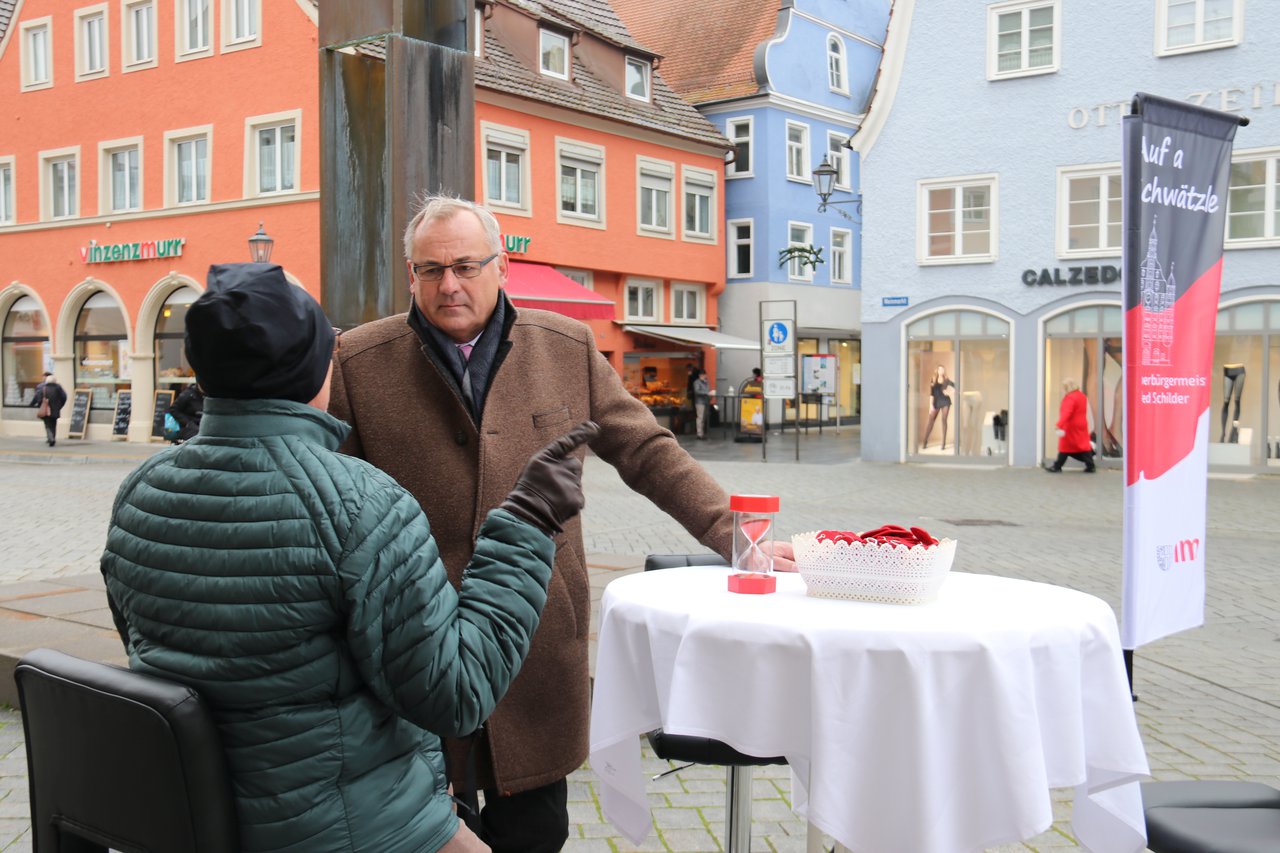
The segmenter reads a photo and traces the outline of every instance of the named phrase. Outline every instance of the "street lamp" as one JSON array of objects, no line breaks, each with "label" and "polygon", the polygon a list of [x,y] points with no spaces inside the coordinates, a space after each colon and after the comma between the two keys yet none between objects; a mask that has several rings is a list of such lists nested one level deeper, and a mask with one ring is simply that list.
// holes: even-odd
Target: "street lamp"
[{"label": "street lamp", "polygon": [[[830,197],[833,193],[835,180],[838,175],[837,169],[830,164],[828,157],[824,156],[822,163],[812,171],[815,190],[821,201],[817,212],[822,213],[827,211],[828,207],[845,204],[854,204],[859,218],[862,212],[862,195],[856,195],[851,199],[839,201],[831,201]],[[846,219],[855,222],[860,221],[837,207],[835,211]]]},{"label": "street lamp", "polygon": [[265,233],[261,220],[257,232],[248,239],[251,261],[258,263],[269,263],[275,240]]}]

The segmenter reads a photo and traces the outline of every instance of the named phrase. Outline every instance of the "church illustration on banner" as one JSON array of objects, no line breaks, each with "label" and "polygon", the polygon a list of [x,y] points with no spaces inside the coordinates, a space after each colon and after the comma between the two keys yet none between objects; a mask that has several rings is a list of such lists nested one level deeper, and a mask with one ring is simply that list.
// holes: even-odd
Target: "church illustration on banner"
[{"label": "church illustration on banner", "polygon": [[1159,239],[1154,216],[1152,230],[1149,238],[1147,254],[1140,268],[1141,301],[1144,308],[1141,335],[1142,365],[1166,365],[1171,363],[1170,355],[1173,344],[1176,289],[1172,263],[1168,277],[1164,276],[1157,254]]}]

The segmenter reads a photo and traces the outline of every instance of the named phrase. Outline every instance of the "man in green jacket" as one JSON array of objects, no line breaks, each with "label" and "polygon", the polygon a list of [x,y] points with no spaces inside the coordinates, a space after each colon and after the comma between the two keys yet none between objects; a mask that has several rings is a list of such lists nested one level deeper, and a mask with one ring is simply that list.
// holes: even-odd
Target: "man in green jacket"
[{"label": "man in green jacket", "polygon": [[102,564],[110,604],[133,669],[186,683],[200,692],[218,720],[232,777],[244,851],[488,851],[455,816],[447,790],[439,737],[470,733],[485,719],[521,667],[546,599],[554,551],[551,537],[582,508],[580,445],[595,434],[595,424],[579,425],[532,457],[508,499],[484,520],[460,589],[451,585],[417,500],[371,464],[335,452],[349,428],[325,412],[336,336],[318,304],[273,264],[236,264],[211,267],[208,291],[188,309],[186,353],[207,398],[198,436],[147,461],[127,478],[118,492]]}]

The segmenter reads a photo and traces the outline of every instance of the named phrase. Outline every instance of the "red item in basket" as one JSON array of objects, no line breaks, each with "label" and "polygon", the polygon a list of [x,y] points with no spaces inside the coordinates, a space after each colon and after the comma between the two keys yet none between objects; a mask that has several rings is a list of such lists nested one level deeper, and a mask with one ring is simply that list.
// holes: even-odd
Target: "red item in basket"
[{"label": "red item in basket", "polygon": [[907,528],[897,525],[886,525],[859,534],[849,531],[824,530],[815,535],[818,542],[830,541],[851,544],[858,542],[874,542],[882,544],[900,544],[907,548],[919,545],[925,547],[938,544],[938,540],[922,528],[915,527]]}]

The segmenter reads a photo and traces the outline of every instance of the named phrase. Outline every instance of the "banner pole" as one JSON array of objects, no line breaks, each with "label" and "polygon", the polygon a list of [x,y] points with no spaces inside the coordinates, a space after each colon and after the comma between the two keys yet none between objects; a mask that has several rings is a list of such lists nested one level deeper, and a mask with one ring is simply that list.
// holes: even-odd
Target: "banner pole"
[{"label": "banner pole", "polygon": [[1131,695],[1131,701],[1136,702],[1139,698],[1133,689],[1133,664],[1134,650],[1130,649],[1123,649],[1123,656],[1127,678]]}]

